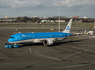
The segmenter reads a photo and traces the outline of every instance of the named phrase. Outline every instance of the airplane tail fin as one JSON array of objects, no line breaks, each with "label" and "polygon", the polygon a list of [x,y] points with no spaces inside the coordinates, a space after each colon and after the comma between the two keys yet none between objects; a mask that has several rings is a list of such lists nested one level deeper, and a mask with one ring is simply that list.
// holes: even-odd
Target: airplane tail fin
[{"label": "airplane tail fin", "polygon": [[67,25],[64,31],[62,32],[66,33],[70,33],[71,26],[73,18],[72,20],[71,18]]}]

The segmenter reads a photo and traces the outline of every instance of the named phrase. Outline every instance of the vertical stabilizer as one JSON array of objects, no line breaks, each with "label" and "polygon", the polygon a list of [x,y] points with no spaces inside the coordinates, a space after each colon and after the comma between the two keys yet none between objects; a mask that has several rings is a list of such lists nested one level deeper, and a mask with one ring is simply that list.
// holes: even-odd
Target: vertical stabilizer
[{"label": "vertical stabilizer", "polygon": [[64,31],[62,32],[66,33],[70,33],[71,26],[73,18],[72,20],[71,18],[67,25]]}]

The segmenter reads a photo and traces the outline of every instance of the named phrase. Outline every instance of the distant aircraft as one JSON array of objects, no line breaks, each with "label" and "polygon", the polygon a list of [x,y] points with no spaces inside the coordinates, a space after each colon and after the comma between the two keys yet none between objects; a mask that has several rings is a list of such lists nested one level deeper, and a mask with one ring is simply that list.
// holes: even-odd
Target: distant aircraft
[{"label": "distant aircraft", "polygon": [[8,40],[9,43],[12,43],[16,45],[18,42],[18,44],[29,43],[42,43],[46,46],[53,45],[55,41],[57,41],[65,39],[71,35],[70,32],[72,21],[72,20],[71,18],[67,25],[64,31],[60,32],[43,32],[29,33],[20,33],[12,35]]}]

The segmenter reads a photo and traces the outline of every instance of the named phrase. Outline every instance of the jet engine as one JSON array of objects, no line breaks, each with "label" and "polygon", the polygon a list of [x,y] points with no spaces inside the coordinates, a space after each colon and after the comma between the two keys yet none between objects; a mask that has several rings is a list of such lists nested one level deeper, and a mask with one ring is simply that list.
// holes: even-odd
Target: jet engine
[{"label": "jet engine", "polygon": [[47,39],[43,41],[43,43],[45,46],[52,45],[53,44],[53,40],[49,39]]}]

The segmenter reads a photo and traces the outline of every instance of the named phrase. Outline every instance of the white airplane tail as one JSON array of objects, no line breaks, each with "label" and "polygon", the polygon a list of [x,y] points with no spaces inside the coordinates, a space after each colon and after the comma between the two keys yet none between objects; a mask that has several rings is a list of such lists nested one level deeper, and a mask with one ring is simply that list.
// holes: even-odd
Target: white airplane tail
[{"label": "white airplane tail", "polygon": [[66,33],[70,33],[71,26],[73,18],[72,20],[71,18],[67,25],[64,31],[62,32]]}]

